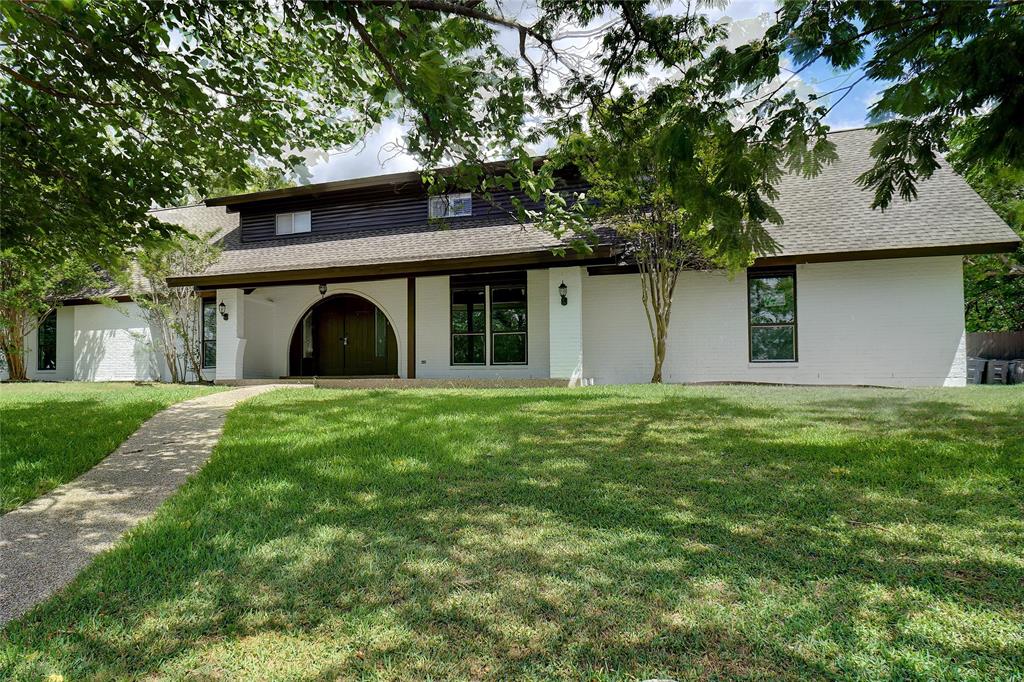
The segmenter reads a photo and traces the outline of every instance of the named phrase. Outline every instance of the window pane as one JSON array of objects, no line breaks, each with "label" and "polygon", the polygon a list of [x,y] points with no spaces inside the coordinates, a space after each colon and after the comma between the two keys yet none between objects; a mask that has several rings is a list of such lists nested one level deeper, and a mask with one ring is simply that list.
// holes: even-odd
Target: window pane
[{"label": "window pane", "polygon": [[484,364],[485,360],[485,341],[484,337],[481,333],[480,335],[452,335],[453,361],[454,364]]},{"label": "window pane", "polygon": [[204,340],[202,343],[203,353],[203,357],[202,359],[204,368],[212,368],[216,366],[216,342],[212,340]]},{"label": "window pane", "polygon": [[428,203],[428,214],[429,218],[434,219],[448,217],[455,217],[468,216],[472,215],[472,193],[457,193],[430,197]]},{"label": "window pane", "polygon": [[381,358],[385,357],[387,340],[387,318],[379,308],[375,308],[375,351],[376,357]]},{"label": "window pane", "polygon": [[302,211],[293,214],[293,221],[292,232],[295,233],[310,232],[311,228],[311,211]]},{"label": "window pane", "polygon": [[41,321],[37,329],[37,370],[56,370],[56,355],[57,327],[56,312],[51,312]]},{"label": "window pane", "polygon": [[515,334],[496,334],[492,336],[492,360],[495,364],[510,363],[526,363],[526,334],[517,333]]},{"label": "window pane", "polygon": [[774,327],[751,327],[751,356],[754,361],[776,360],[789,361],[795,360],[794,325]]},{"label": "window pane", "polygon": [[202,338],[205,340],[216,340],[216,300],[203,300]]},{"label": "window pane", "polygon": [[286,213],[276,215],[276,234],[283,235],[291,234],[293,230],[293,217],[291,213]]},{"label": "window pane", "polygon": [[492,332],[526,331],[527,314],[526,299],[526,292],[524,287],[514,287],[510,288],[491,288],[491,294],[492,302],[491,306],[492,326]]},{"label": "window pane", "polygon": [[750,320],[751,324],[768,324],[791,323],[795,321],[795,297],[794,278],[790,276],[754,278],[749,279],[749,300]]},{"label": "window pane", "polygon": [[451,310],[452,332],[457,333],[484,333],[485,313],[485,295],[483,287],[478,289],[460,289],[452,291],[452,306]]},{"label": "window pane", "polygon": [[307,359],[313,357],[313,314],[310,312],[303,317],[302,329],[303,339],[302,337],[303,353],[302,357]]}]

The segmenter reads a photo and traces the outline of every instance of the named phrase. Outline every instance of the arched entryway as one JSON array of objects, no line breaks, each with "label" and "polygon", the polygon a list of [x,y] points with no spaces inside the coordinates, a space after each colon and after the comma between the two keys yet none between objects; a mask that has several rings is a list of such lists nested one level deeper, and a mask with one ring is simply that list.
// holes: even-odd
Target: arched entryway
[{"label": "arched entryway", "polygon": [[293,333],[289,352],[289,375],[296,376],[397,376],[398,354],[396,336],[385,314],[372,302],[355,294],[339,294],[324,299],[312,306],[300,320]]}]

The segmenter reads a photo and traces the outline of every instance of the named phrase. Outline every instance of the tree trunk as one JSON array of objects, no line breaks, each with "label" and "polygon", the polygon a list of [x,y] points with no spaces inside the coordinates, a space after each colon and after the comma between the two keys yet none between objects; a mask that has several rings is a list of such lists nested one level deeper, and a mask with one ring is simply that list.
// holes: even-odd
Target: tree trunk
[{"label": "tree trunk", "polygon": [[24,350],[19,343],[14,348],[12,344],[4,342],[2,348],[8,368],[8,381],[28,381],[24,357]]},{"label": "tree trunk", "polygon": [[657,332],[654,342],[654,368],[651,380],[651,383],[659,384],[662,383],[662,370],[665,358],[667,345],[667,326],[662,319],[658,319]]}]

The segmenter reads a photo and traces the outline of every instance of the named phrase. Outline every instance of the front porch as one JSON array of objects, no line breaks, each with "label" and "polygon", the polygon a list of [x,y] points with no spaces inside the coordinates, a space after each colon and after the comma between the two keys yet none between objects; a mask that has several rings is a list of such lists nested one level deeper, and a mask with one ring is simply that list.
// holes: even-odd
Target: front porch
[{"label": "front porch", "polygon": [[242,385],[263,381],[305,383],[334,387],[371,388],[509,386],[562,386],[580,383],[583,376],[583,334],[582,289],[585,274],[583,265],[464,275],[440,275],[318,283],[308,282],[267,286],[216,289],[216,364],[209,377],[219,384]]}]

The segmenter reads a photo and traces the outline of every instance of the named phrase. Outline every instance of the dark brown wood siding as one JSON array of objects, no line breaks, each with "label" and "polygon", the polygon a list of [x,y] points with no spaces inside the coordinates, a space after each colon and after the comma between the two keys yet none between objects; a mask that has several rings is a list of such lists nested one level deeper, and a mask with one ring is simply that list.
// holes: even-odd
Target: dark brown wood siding
[{"label": "dark brown wood siding", "polygon": [[[241,239],[244,243],[279,238],[288,240],[288,236],[277,237],[275,233],[276,214],[285,212],[310,210],[311,214],[311,234],[322,236],[428,223],[428,202],[426,193],[420,187],[399,191],[393,188],[358,190],[326,196],[313,196],[269,202],[240,208]],[[502,191],[493,194],[490,202],[474,194],[472,216],[446,219],[453,227],[461,223],[501,218],[513,210],[512,192]],[[560,190],[568,194],[586,189],[581,182],[573,182],[564,185]],[[517,193],[525,206],[535,210],[540,208],[539,204],[529,201],[523,193]]]}]

